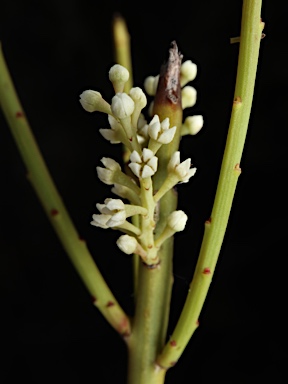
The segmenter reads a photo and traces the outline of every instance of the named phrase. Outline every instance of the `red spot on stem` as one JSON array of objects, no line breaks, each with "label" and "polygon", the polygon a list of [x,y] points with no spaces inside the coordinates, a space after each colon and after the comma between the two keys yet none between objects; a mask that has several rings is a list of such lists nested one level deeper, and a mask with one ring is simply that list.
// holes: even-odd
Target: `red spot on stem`
[{"label": "red spot on stem", "polygon": [[211,271],[209,267],[208,267],[204,268],[204,269],[202,273],[206,275],[211,274]]},{"label": "red spot on stem", "polygon": [[209,219],[205,221],[205,224],[211,224],[212,220],[211,216]]},{"label": "red spot on stem", "polygon": [[199,326],[200,323],[198,319],[196,322],[197,327],[198,326]]},{"label": "red spot on stem", "polygon": [[91,296],[91,301],[92,299],[93,304],[97,302],[97,300],[95,296]]},{"label": "red spot on stem", "polygon": [[171,368],[172,367],[176,365],[177,361],[173,361],[171,362],[170,363]]},{"label": "red spot on stem", "polygon": [[115,305],[115,303],[111,301],[107,301],[109,302],[106,304],[106,307],[111,307]]},{"label": "red spot on stem", "polygon": [[16,118],[20,118],[24,117],[24,113],[22,111],[18,111],[17,113],[16,111]]},{"label": "red spot on stem", "polygon": [[132,142],[133,138],[131,137],[130,136],[129,141]]},{"label": "red spot on stem", "polygon": [[52,209],[50,212],[51,216],[55,217],[56,216],[60,213],[59,212],[57,209]]},{"label": "red spot on stem", "polygon": [[234,166],[234,170],[240,172],[241,172],[240,164],[238,163]]},{"label": "red spot on stem", "polygon": [[174,347],[177,345],[176,341],[174,340],[173,339],[170,343],[171,346]]},{"label": "red spot on stem", "polygon": [[242,102],[242,101],[241,97],[237,96],[234,100],[233,102],[234,106],[236,104],[241,104]]}]

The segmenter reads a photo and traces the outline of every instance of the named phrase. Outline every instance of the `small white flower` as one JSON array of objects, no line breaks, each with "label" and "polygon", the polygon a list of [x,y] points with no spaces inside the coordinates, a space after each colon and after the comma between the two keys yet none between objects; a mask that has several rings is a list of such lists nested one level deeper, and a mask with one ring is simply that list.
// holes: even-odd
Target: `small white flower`
[{"label": "small white flower", "polygon": [[162,144],[166,144],[170,143],[173,139],[176,132],[176,126],[170,128],[169,125],[169,118],[165,118],[160,124],[159,116],[158,115],[154,115],[154,116],[150,123],[149,124],[148,129],[148,133],[151,138],[158,142]]},{"label": "small white flower", "polygon": [[102,164],[106,167],[104,168],[100,167],[96,167],[98,178],[104,183],[108,185],[110,185],[114,184],[113,178],[116,171],[120,171],[121,169],[120,165],[114,160],[110,158],[105,158],[104,156],[101,160]]},{"label": "small white flower", "polygon": [[99,131],[103,137],[107,140],[112,144],[117,144],[121,142],[122,142],[123,137],[122,132],[123,132],[123,128],[121,124],[111,115],[108,115],[108,119],[111,129],[101,128]]},{"label": "small white flower", "polygon": [[79,100],[83,108],[88,112],[97,112],[95,111],[103,112],[109,114],[111,114],[111,108],[109,104],[103,99],[101,94],[99,92],[92,90],[86,90],[80,94],[80,100]]},{"label": "small white flower", "polygon": [[196,102],[197,96],[197,92],[195,88],[191,86],[186,86],[182,89],[181,93],[182,99],[182,107],[183,109],[194,106]]},{"label": "small white flower", "polygon": [[188,116],[185,120],[184,123],[181,128],[181,136],[189,134],[191,135],[195,135],[202,129],[204,121],[203,120],[203,116],[201,115],[196,115],[192,116]]},{"label": "small white flower", "polygon": [[181,88],[189,82],[194,80],[197,74],[197,65],[190,60],[186,60],[188,61],[183,62],[181,66],[180,73],[180,80]]},{"label": "small white flower", "polygon": [[167,221],[167,225],[175,232],[179,232],[184,230],[188,218],[187,216],[182,210],[178,210],[173,212],[168,216]]},{"label": "small white flower", "polygon": [[167,167],[168,171],[169,172],[173,172],[178,178],[180,182],[188,182],[190,178],[191,177],[195,174],[196,170],[196,168],[190,168],[191,166],[191,159],[189,158],[184,161],[184,162],[180,163],[180,153],[181,152],[177,151],[172,155]]},{"label": "small white flower", "polygon": [[126,68],[121,65],[117,64],[116,64],[110,68],[109,73],[109,80],[112,82],[115,93],[123,92],[125,84],[129,79],[129,72]]},{"label": "small white flower", "polygon": [[130,96],[125,93],[117,93],[112,99],[111,109],[114,116],[115,117],[120,119],[124,119],[132,115],[135,106],[134,102]]},{"label": "small white flower", "polygon": [[130,158],[130,162],[128,165],[132,171],[137,177],[142,178],[146,178],[150,176],[154,175],[157,170],[158,162],[158,158],[154,155],[152,151],[146,148],[144,148],[142,154],[142,156],[136,151],[135,150],[131,153]]},{"label": "small white flower", "polygon": [[104,200],[104,204],[97,203],[96,206],[101,214],[92,214],[93,221],[90,223],[95,226],[99,226],[102,228],[114,227],[122,225],[126,219],[125,204],[119,199],[114,199],[108,198]]}]

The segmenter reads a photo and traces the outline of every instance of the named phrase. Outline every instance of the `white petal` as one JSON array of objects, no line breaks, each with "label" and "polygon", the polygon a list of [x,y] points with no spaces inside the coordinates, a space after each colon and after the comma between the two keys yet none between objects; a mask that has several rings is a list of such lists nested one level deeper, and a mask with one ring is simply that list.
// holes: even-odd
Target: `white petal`
[{"label": "white petal", "polygon": [[117,199],[107,198],[106,200],[105,198],[105,203],[108,209],[112,210],[110,211],[117,210],[125,210],[125,206],[122,200],[121,199]]},{"label": "white petal", "polygon": [[100,160],[104,166],[108,169],[112,171],[121,170],[120,164],[116,162],[116,161],[111,158],[108,158],[104,157]]},{"label": "white petal", "polygon": [[120,142],[118,134],[114,130],[110,129],[99,129],[100,134],[107,140],[111,142],[111,144],[115,144],[122,143]]},{"label": "white petal", "polygon": [[142,178],[146,178],[151,176],[154,175],[155,171],[149,166],[148,165],[144,165],[142,173]]},{"label": "white petal", "polygon": [[153,169],[155,173],[157,171],[158,163],[158,158],[155,156],[153,156],[147,163],[147,165]]},{"label": "white petal", "polygon": [[171,158],[168,164],[168,171],[172,171],[174,170],[176,166],[180,164],[180,151],[176,151],[171,157]]},{"label": "white petal", "polygon": [[162,130],[166,130],[169,129],[170,122],[168,117],[166,118],[161,122],[161,126]]},{"label": "white petal", "polygon": [[132,171],[137,177],[140,177],[141,165],[137,163],[132,162],[128,164],[129,167]]},{"label": "white petal", "polygon": [[156,113],[151,120],[149,124],[150,125],[154,124],[155,123],[160,123],[159,117]]},{"label": "white petal", "polygon": [[188,182],[191,177],[195,175],[197,168],[190,168],[185,177],[182,181],[183,182]]},{"label": "white petal", "polygon": [[144,148],[143,151],[143,155],[142,155],[144,163],[145,162],[146,162],[154,156],[153,151],[147,148]]},{"label": "white petal", "polygon": [[176,171],[180,178],[182,178],[186,176],[190,168],[191,164],[191,159],[189,158],[183,162],[179,164],[176,168]]},{"label": "white petal", "polygon": [[173,127],[167,130],[163,131],[163,132],[159,137],[157,141],[162,144],[166,144],[170,143],[173,139],[176,132],[176,126]]},{"label": "white petal", "polygon": [[[106,205],[104,204],[97,203],[96,206],[100,213],[106,214],[110,214],[110,212],[107,212],[107,209],[105,209],[106,207]],[[106,212],[104,212],[105,210],[106,210]]]},{"label": "white petal", "polygon": [[111,115],[108,115],[108,121],[110,125],[111,129],[115,130],[116,131],[122,129],[122,127],[120,123]]},{"label": "white petal", "polygon": [[104,183],[108,185],[112,185],[113,183],[113,176],[114,172],[104,168],[100,167],[96,167],[97,174],[99,179]]},{"label": "white petal", "polygon": [[107,222],[111,217],[111,215],[95,214],[92,215],[93,221],[91,223],[92,225],[106,229],[107,228],[108,228]]},{"label": "white petal", "polygon": [[160,132],[161,126],[159,122],[155,122],[157,123],[149,124],[148,129],[148,133],[151,138],[155,140],[159,139],[158,138],[159,132]]},{"label": "white petal", "polygon": [[111,218],[107,221],[107,225],[110,227],[120,226],[121,225],[125,222],[126,218],[126,216],[125,211],[120,211],[115,214],[111,216]]},{"label": "white petal", "polygon": [[130,157],[130,161],[133,163],[137,163],[141,164],[142,162],[142,160],[140,154],[135,150],[131,153]]}]

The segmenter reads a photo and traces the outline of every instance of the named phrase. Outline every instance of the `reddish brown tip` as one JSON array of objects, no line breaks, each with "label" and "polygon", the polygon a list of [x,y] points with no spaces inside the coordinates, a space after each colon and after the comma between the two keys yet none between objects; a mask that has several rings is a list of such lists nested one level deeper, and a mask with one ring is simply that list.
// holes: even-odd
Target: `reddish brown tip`
[{"label": "reddish brown tip", "polygon": [[177,43],[173,41],[169,50],[169,56],[167,62],[163,64],[161,68],[160,73],[157,91],[154,100],[154,109],[158,105],[172,104],[182,109],[181,98],[180,73],[181,68],[182,56],[178,50]]}]

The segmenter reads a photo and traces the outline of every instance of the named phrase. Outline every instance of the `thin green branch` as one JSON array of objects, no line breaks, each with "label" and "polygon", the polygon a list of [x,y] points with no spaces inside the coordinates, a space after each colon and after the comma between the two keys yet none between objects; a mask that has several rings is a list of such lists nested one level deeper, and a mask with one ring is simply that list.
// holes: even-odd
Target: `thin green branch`
[{"label": "thin green branch", "polygon": [[104,280],[93,259],[84,241],[80,239],[78,234],[56,188],[46,165],[36,142],[27,120],[22,106],[19,100],[0,46],[0,104],[17,146],[28,171],[28,178],[35,190],[51,223],[70,259],[92,297],[94,305],[98,308],[106,319],[118,333],[125,335],[130,334],[130,321],[118,303]]},{"label": "thin green branch", "polygon": [[174,365],[178,360],[198,325],[198,319],[206,298],[226,231],[238,178],[241,172],[240,163],[247,131],[254,90],[261,36],[264,25],[260,18],[261,8],[261,0],[244,0],[243,4],[240,46],[234,100],[226,145],[213,207],[211,217],[205,224],[205,230],[198,261],[183,310],[173,333],[170,339],[158,357],[157,364],[165,370]]}]

